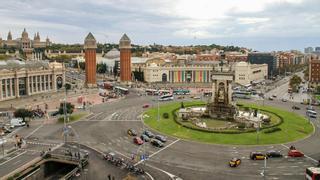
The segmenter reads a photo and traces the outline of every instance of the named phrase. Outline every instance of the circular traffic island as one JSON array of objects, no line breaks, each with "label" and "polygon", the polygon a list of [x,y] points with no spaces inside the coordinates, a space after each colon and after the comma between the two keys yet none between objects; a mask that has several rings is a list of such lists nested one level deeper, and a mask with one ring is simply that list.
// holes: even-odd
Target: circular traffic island
[{"label": "circular traffic island", "polygon": [[[314,128],[308,120],[297,114],[280,109],[268,106],[263,106],[252,104],[238,104],[239,112],[245,112],[249,110],[258,112],[268,117],[268,121],[257,126],[249,126],[246,124],[233,121],[213,119],[212,118],[202,117],[192,118],[187,120],[180,115],[181,103],[176,102],[160,106],[158,119],[158,108],[152,108],[145,112],[143,116],[145,124],[154,129],[167,135],[183,139],[207,143],[222,144],[247,145],[255,145],[276,144],[290,142],[305,138],[311,134],[314,130]],[[184,108],[204,107],[206,103],[198,101],[196,102],[184,102]]]}]

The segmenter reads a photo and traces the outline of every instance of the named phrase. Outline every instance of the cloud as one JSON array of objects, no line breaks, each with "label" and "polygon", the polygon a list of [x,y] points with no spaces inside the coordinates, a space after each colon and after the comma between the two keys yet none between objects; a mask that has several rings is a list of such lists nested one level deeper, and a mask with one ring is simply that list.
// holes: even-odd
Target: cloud
[{"label": "cloud", "polygon": [[[118,42],[123,33],[127,33],[134,43],[146,44],[151,43],[176,44],[213,43],[217,42],[224,43],[234,42],[238,39],[239,45],[251,45],[255,42],[257,48],[262,45],[255,40],[268,38],[276,40],[282,37],[296,43],[295,38],[320,38],[320,14],[319,10],[320,0],[261,0],[257,1],[247,0],[196,0],[147,0],[73,0],[41,0],[21,0],[9,1],[1,0],[0,7],[0,32],[3,38],[9,29],[19,36],[23,27],[27,27],[30,34],[38,31],[42,34],[49,35],[53,41],[67,43],[82,42],[87,33],[91,31],[100,42]],[[269,44],[270,48],[274,48],[275,44]],[[304,40],[301,47],[308,43]],[[266,43],[263,48],[267,47]],[[286,43],[285,46],[291,43]]]}]

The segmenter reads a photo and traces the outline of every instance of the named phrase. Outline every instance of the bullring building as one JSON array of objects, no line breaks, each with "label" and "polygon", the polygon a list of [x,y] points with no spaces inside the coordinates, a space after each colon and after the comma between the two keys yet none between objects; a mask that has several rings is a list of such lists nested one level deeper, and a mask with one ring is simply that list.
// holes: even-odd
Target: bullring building
[{"label": "bullring building", "polygon": [[6,61],[0,61],[0,101],[1,101],[43,93],[54,92],[63,87],[65,80],[65,70],[63,64],[55,62],[50,63],[45,61],[27,61],[27,62],[16,60],[10,60]]}]

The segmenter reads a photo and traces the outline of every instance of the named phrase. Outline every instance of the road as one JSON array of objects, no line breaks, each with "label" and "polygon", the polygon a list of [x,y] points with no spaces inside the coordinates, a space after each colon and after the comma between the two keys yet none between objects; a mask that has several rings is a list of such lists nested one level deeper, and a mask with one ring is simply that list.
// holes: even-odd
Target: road
[{"label": "road", "polygon": [[[263,161],[255,161],[249,160],[249,155],[251,151],[258,151],[265,152],[272,149],[279,150],[285,154],[288,150],[287,147],[293,144],[299,149],[303,151],[309,158],[290,158],[286,157],[279,159],[268,159],[266,173],[267,179],[303,179],[305,168],[315,165],[314,160],[320,159],[320,153],[316,150],[320,149],[320,144],[317,143],[320,136],[319,130],[320,124],[319,120],[312,120],[316,126],[316,132],[309,138],[297,142],[285,144],[261,146],[234,146],[207,144],[199,143],[180,139],[173,137],[168,137],[168,141],[164,148],[156,148],[147,143],[143,146],[133,145],[132,137],[128,136],[126,132],[128,128],[134,128],[140,134],[146,126],[140,121],[140,116],[143,111],[142,104],[149,103],[155,107],[156,103],[154,97],[144,96],[136,96],[134,92],[124,99],[116,102],[97,105],[92,109],[93,113],[85,119],[71,124],[72,127],[78,132],[81,143],[94,148],[102,152],[113,152],[130,160],[133,154],[135,157],[135,162],[139,162],[139,155],[144,154],[148,154],[150,158],[146,163],[145,168],[155,179],[160,179],[167,180],[170,175],[176,175],[186,180],[193,179],[234,179],[242,179],[246,180],[257,179],[264,179],[260,174],[264,165]],[[35,139],[39,142],[61,142],[62,138],[62,134],[61,125],[45,125],[28,137],[30,141]],[[289,111],[293,111],[291,107],[292,102],[282,102],[279,100],[270,101],[266,100],[264,104],[285,109]],[[243,163],[237,168],[230,168],[226,165],[232,157],[240,157]],[[305,106],[297,104],[302,109],[292,112],[304,115],[305,113]],[[69,137],[69,140],[78,141],[78,137]],[[6,168],[12,165],[5,165],[0,168]],[[253,101],[256,103],[262,103],[262,101]],[[99,175],[100,171],[94,171]],[[318,114],[320,113],[317,107]]]}]

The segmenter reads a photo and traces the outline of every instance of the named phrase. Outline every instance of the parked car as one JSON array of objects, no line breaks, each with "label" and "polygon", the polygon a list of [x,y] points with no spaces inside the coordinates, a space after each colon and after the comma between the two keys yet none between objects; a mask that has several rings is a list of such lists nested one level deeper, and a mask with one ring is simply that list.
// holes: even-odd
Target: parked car
[{"label": "parked car", "polygon": [[[59,115],[59,111],[54,111],[56,112],[52,112],[51,115],[51,116],[55,116]],[[82,108],[83,110],[83,107]]]},{"label": "parked car", "polygon": [[145,104],[144,103],[143,108],[147,108],[151,106],[149,104]]},{"label": "parked car", "polygon": [[229,162],[229,166],[232,167],[236,167],[240,165],[241,164],[241,160],[238,158],[232,158]]},{"label": "parked car", "polygon": [[198,96],[194,96],[196,97],[193,97],[193,99],[200,99],[202,98]]},{"label": "parked car", "polygon": [[282,157],[283,156],[280,151],[271,150],[267,152],[266,155],[268,158],[271,157]]},{"label": "parked car", "polygon": [[288,156],[293,157],[302,157],[305,155],[303,153],[295,149],[291,149],[293,150],[289,150],[288,155]]},{"label": "parked car", "polygon": [[307,110],[311,110],[314,111],[316,109],[312,106],[307,106],[306,108]]},{"label": "parked car", "polygon": [[156,139],[152,139],[151,142],[152,145],[158,147],[163,147],[164,145],[162,142]]},{"label": "parked car", "polygon": [[275,99],[272,97],[267,98],[270,100],[271,100]]},{"label": "parked car", "polygon": [[150,139],[147,135],[143,134],[139,137],[144,141],[147,142],[151,141],[150,140]]},{"label": "parked car", "polygon": [[300,107],[296,106],[292,106],[292,109],[296,110],[300,110]]},{"label": "parked car", "polygon": [[12,132],[7,126],[3,126],[2,129],[4,133],[11,133]]},{"label": "parked car", "polygon": [[10,120],[11,127],[18,127],[26,125],[26,124],[23,120],[22,118],[14,118]]},{"label": "parked car", "polygon": [[166,137],[165,137],[161,135],[156,135],[155,138],[156,139],[164,143],[167,141]]},{"label": "parked car", "polygon": [[153,138],[154,136],[154,135],[151,131],[147,130],[146,130],[142,133],[144,134],[150,138]]},{"label": "parked car", "polygon": [[277,98],[277,96],[276,95],[272,95],[273,98]]},{"label": "parked car", "polygon": [[127,134],[131,136],[137,136],[137,132],[133,129],[131,128],[127,130]]},{"label": "parked car", "polygon": [[133,142],[138,145],[141,145],[145,142],[139,137],[135,137],[134,139],[133,137]]},{"label": "parked car", "polygon": [[263,160],[268,157],[264,154],[260,152],[251,152],[250,155],[250,159],[255,160]]},{"label": "parked car", "polygon": [[282,102],[287,102],[287,99],[282,98]]}]

